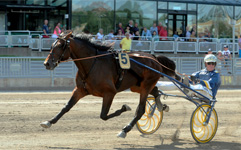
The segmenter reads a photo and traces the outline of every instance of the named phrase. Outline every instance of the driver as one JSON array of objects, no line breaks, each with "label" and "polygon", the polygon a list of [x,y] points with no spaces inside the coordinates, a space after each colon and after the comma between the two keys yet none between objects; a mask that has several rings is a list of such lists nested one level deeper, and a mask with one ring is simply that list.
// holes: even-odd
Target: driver
[{"label": "driver", "polygon": [[[213,54],[209,54],[205,56],[204,60],[205,66],[206,68],[202,70],[196,72],[191,75],[189,80],[186,76],[185,78],[179,81],[183,83],[192,89],[198,92],[211,99],[215,99],[216,93],[217,95],[217,91],[221,84],[221,81],[219,73],[215,70],[217,59]],[[158,91],[158,89],[163,91],[168,90],[177,90],[178,88],[174,83],[169,81],[169,82],[158,81],[155,87],[150,94],[151,94],[155,97],[157,104],[159,103],[157,101],[160,101],[160,96],[161,96]],[[184,88],[184,92],[190,96],[196,96],[201,97],[203,96],[199,95],[192,91],[187,89],[188,88]],[[163,107],[164,111],[165,109],[165,104]]]}]

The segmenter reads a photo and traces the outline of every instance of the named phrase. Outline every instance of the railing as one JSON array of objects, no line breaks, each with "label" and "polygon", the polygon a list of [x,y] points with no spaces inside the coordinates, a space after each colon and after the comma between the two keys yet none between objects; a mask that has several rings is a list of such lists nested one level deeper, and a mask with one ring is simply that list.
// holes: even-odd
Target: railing
[{"label": "railing", "polygon": [[[239,53],[238,39],[235,39],[235,48],[233,46],[232,39],[228,39],[206,38],[191,38],[189,39],[181,37],[175,39],[172,37],[159,37],[157,38],[138,36],[138,40],[132,40],[132,46],[131,49],[135,51],[142,51],[152,53],[152,54],[160,52],[170,52],[177,53],[181,52],[194,53],[198,54],[207,52],[210,47],[214,53],[220,50],[223,50],[223,46],[224,44],[228,45],[232,54],[234,48],[235,53]],[[50,50],[51,44],[56,40],[52,38],[50,33],[49,38],[43,38],[43,31],[0,31],[0,47],[8,47],[23,46],[31,48],[31,49],[40,51],[45,50]],[[96,41],[115,42],[114,47],[117,50],[121,49],[119,45],[121,40],[124,36],[119,37],[115,36],[111,38],[107,35],[101,40],[95,39],[96,37],[94,34],[93,37]],[[135,37],[131,36],[132,39]]]},{"label": "railing", "polygon": [[[61,63],[55,70],[51,71],[46,70],[44,65],[43,64],[43,63],[45,59],[44,57],[0,57],[0,78],[75,78],[75,75],[77,71],[77,69],[74,63],[72,62]],[[196,71],[200,70],[204,68],[205,68],[202,57],[171,57],[172,60],[175,61],[176,65],[176,70],[181,73],[184,73],[189,75]],[[236,76],[237,75],[241,75],[241,58],[235,58],[234,61],[235,65],[234,70],[232,70],[231,63],[231,61],[226,64],[224,62],[226,61],[224,61],[220,64],[218,64],[217,69],[220,68],[220,71],[221,75],[226,76],[230,76],[229,72]]]}]

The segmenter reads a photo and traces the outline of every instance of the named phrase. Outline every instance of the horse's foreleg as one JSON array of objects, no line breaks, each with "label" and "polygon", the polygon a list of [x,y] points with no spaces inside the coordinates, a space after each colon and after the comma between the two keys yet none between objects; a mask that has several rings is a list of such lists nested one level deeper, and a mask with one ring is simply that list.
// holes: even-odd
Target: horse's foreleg
[{"label": "horse's foreleg", "polygon": [[40,125],[45,128],[47,128],[51,127],[52,124],[54,124],[66,113],[77,103],[79,99],[85,96],[85,94],[82,94],[85,92],[80,92],[82,91],[77,88],[76,87],[73,91],[72,97],[71,98],[67,104],[65,106],[55,117],[48,121],[42,122]]},{"label": "horse's foreleg", "polygon": [[104,96],[103,99],[102,108],[100,116],[101,119],[106,120],[107,120],[116,116],[118,116],[122,113],[126,111],[128,111],[132,109],[129,106],[125,105],[123,105],[121,109],[118,110],[113,113],[108,115],[110,107],[111,107],[112,102],[115,95],[107,95],[109,96]]}]

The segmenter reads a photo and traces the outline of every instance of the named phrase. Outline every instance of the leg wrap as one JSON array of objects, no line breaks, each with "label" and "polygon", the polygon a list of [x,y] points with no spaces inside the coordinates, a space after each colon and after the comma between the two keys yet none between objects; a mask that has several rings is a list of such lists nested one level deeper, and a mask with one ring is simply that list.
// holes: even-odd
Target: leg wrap
[{"label": "leg wrap", "polygon": [[124,127],[123,130],[125,133],[129,132],[132,128],[132,126],[130,125],[128,125]]}]

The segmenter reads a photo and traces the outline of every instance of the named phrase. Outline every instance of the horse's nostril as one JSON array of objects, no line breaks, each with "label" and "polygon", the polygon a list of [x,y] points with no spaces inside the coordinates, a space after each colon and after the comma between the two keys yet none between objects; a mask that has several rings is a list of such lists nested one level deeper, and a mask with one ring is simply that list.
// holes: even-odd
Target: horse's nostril
[{"label": "horse's nostril", "polygon": [[49,63],[47,62],[44,63],[45,66],[49,66]]}]

